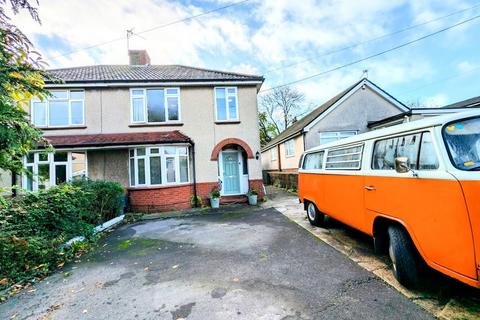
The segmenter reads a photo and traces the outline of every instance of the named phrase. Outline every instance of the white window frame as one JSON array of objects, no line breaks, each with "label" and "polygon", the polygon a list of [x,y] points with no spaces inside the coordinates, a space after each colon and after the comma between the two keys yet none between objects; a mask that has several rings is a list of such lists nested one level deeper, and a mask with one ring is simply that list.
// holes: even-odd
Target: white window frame
[{"label": "white window frame", "polygon": [[[353,130],[345,130],[341,131],[329,131],[319,132],[319,145],[325,144],[326,143],[322,143],[322,138],[325,138],[336,139],[330,142],[332,142],[336,141],[353,136],[357,135],[359,131]],[[342,135],[344,135],[347,134],[347,136],[342,137]]]},{"label": "white window frame", "polygon": [[[34,160],[32,163],[27,163],[27,159],[26,155],[23,159],[24,167],[32,167],[33,178],[31,176],[32,182],[32,191],[38,191],[39,182],[38,179],[38,166],[41,164],[49,164],[49,177],[48,186],[56,186],[56,178],[55,165],[66,165],[66,180],[68,181],[72,180],[73,176],[73,171],[72,173],[73,166],[72,153],[85,153],[85,177],[88,177],[88,158],[87,151],[83,150],[70,151],[66,151],[58,150],[58,152],[63,152],[67,153],[67,161],[54,161],[54,153],[47,153],[47,160],[40,161],[39,156],[41,152],[33,152]],[[22,174],[22,188],[25,189],[28,183],[29,178],[26,174]]]},{"label": "white window frame", "polygon": [[291,140],[286,141],[284,145],[285,145],[285,156],[288,157],[294,157],[295,155],[295,143],[294,139],[289,139]]},{"label": "white window frame", "polygon": [[[303,171],[316,171],[323,170],[324,168],[325,157],[326,151],[324,150],[320,150],[318,151],[311,152],[304,154],[304,155],[301,162],[301,166],[299,166],[299,169]],[[314,154],[319,154],[321,158],[321,160],[319,163],[319,165],[320,167],[316,169],[305,168],[305,165],[308,157],[311,156],[316,155]]]},{"label": "white window frame", "polygon": [[[189,147],[188,145],[157,145],[153,146],[140,146],[129,149],[129,160],[128,164],[129,180],[129,185],[133,188],[138,187],[161,186],[167,186],[189,184],[191,180],[190,176],[191,174],[190,166]],[[152,184],[150,174],[150,157],[160,157],[161,165],[161,184]],[[167,182],[167,174],[166,159],[169,158],[175,158],[175,182]],[[138,182],[138,159],[145,159],[145,184],[139,184]],[[182,157],[185,156],[187,160],[187,181],[180,182],[180,157]],[[175,147],[176,151],[175,154],[165,154],[164,149],[169,147]],[[145,155],[139,156],[137,154],[137,149],[145,149]],[[131,160],[134,159],[134,177],[132,177],[131,166]],[[186,148],[186,155],[180,153],[181,148]],[[151,149],[159,149],[159,153],[151,153]],[[134,151],[134,157],[130,156],[130,151]],[[134,179],[134,184],[132,184],[132,178]]]},{"label": "white window frame", "polygon": [[273,147],[275,148],[270,149],[271,155],[271,161],[274,162],[272,161],[277,161],[277,147]]},{"label": "white window frame", "polygon": [[[181,115],[181,96],[180,87],[151,87],[147,88],[130,88],[130,120],[132,124],[160,124],[181,123],[182,116]],[[161,122],[157,122],[149,121],[148,117],[147,94],[147,90],[164,90],[165,121]],[[176,97],[178,101],[178,120],[169,120],[168,111],[168,98],[172,97]],[[134,98],[143,98],[143,108],[144,118],[143,120],[135,121],[134,120],[133,102]],[[167,93],[167,91],[172,89],[177,90],[176,94]],[[142,91],[142,95],[134,95],[133,91]]]},{"label": "white window frame", "polygon": [[[324,166],[325,170],[360,170],[362,165],[362,161],[364,149],[364,144],[358,145],[353,145],[341,147],[333,149],[329,149],[327,153],[325,158],[325,162]],[[359,155],[359,159],[355,160],[344,160],[330,161],[328,160],[336,157],[349,156],[353,155]],[[360,151],[341,154],[339,155],[331,155],[331,153],[343,150],[353,149],[354,148],[360,148]],[[341,164],[343,163],[357,163],[357,166],[353,167],[347,167],[349,166],[342,167]],[[341,166],[335,167],[328,167],[329,164],[338,164]]]},{"label": "white window frame", "polygon": [[[72,89],[70,90],[50,90],[52,91],[67,92],[67,98],[65,99],[56,99],[52,97],[48,97],[43,100],[35,97],[31,100],[30,105],[31,112],[30,113],[30,120],[32,124],[39,128],[58,128],[69,127],[84,126],[86,121],[85,102],[85,90],[79,89]],[[67,100],[68,108],[68,124],[56,125],[51,125],[49,117],[50,109],[49,101],[64,101]],[[35,114],[34,102],[41,102],[46,104],[46,125],[38,125],[34,124]],[[81,102],[82,106],[82,123],[78,124],[72,124],[72,102]],[[71,91],[76,92],[83,92],[83,99],[71,99]]]},{"label": "white window frame", "polygon": [[[215,116],[215,121],[218,122],[224,122],[239,121],[240,117],[239,116],[238,92],[238,88],[235,86],[229,86],[227,87],[214,87],[214,94]],[[217,89],[224,89],[225,91],[226,111],[227,119],[221,120],[218,119],[217,93]],[[228,105],[228,101],[229,97],[234,97],[235,99],[236,113],[236,117],[234,118],[233,119],[230,115],[230,109]],[[236,93],[230,93],[229,94],[228,89],[234,89]]]}]

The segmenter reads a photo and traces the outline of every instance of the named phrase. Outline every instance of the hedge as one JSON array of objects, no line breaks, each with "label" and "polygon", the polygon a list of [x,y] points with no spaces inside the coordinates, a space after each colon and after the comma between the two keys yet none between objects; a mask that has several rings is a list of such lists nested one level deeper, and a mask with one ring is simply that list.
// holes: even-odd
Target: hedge
[{"label": "hedge", "polygon": [[84,245],[75,245],[69,248],[63,248],[62,244],[76,236],[84,236],[90,243],[94,241],[94,226],[119,214],[123,204],[123,187],[117,183],[105,181],[82,181],[66,185],[55,186],[38,192],[29,192],[6,201],[0,207],[0,297],[3,290],[13,284],[34,278],[44,276],[71,259],[79,250],[83,250]]}]

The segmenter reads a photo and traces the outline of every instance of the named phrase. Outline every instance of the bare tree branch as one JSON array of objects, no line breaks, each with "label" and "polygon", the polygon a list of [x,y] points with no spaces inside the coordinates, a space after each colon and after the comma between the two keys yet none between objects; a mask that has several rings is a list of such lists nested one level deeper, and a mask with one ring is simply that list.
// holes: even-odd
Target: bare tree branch
[{"label": "bare tree branch", "polygon": [[305,97],[302,93],[291,87],[282,87],[274,90],[270,93],[262,97],[260,101],[260,110],[265,113],[268,118],[268,120],[273,126],[278,134],[293,124],[298,118],[305,114],[306,110],[303,104]]}]

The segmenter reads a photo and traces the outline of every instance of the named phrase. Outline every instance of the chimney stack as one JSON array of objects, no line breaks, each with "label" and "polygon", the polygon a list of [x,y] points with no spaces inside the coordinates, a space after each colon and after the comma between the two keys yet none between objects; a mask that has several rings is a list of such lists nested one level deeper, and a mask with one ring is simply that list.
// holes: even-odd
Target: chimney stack
[{"label": "chimney stack", "polygon": [[129,50],[129,64],[132,65],[149,65],[150,63],[150,58],[146,50]]}]

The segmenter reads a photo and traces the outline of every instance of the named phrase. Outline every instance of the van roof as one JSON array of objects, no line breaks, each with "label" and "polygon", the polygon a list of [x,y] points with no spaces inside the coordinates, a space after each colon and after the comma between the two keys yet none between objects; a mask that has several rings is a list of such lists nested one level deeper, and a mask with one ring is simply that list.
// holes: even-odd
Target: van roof
[{"label": "van roof", "polygon": [[407,123],[400,124],[385,128],[372,131],[336,141],[328,143],[306,150],[305,153],[320,150],[352,144],[359,142],[378,138],[383,136],[387,136],[416,130],[424,128],[439,126],[449,122],[469,117],[480,116],[480,110],[470,111],[465,111],[456,113],[439,116],[434,116],[419,120],[412,121]]}]

